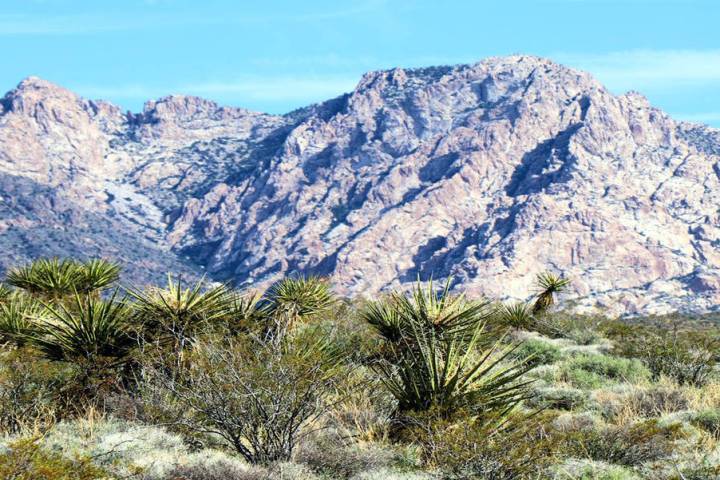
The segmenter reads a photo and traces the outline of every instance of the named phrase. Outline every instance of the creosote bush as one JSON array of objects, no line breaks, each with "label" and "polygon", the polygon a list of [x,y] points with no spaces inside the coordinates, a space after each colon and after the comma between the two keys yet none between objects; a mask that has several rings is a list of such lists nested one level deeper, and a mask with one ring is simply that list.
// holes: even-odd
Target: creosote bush
[{"label": "creosote bush", "polygon": [[216,435],[249,462],[265,464],[277,461],[289,460],[298,442],[306,433],[305,428],[328,410],[330,400],[329,395],[337,378],[339,361],[337,356],[323,338],[312,339],[309,335],[278,346],[250,339],[218,340],[211,344],[198,342],[188,357],[189,365],[179,375],[170,372],[162,363],[146,367],[146,393],[151,405],[159,408],[172,423],[193,433]]}]

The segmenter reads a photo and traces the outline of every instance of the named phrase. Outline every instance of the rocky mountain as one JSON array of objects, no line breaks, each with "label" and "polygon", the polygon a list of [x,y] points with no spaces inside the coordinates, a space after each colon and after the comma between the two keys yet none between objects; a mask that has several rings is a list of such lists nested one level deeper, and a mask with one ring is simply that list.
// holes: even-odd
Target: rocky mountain
[{"label": "rocky mountain", "polygon": [[503,298],[527,298],[536,273],[549,268],[573,278],[570,295],[578,309],[607,308],[618,314],[660,313],[672,310],[704,311],[720,308],[720,130],[673,120],[635,92],[616,97],[589,75],[534,56],[491,58],[477,64],[367,73],[349,94],[281,116],[261,114],[192,97],[172,96],[149,102],[140,114],[125,113],[107,102],[85,100],[67,90],[37,78],[28,78],[0,100],[0,243],[5,251],[0,268],[41,255],[106,256],[129,264],[127,282],[155,281],[169,270],[244,285],[264,285],[281,275],[297,272],[330,275],[341,294],[367,295],[414,281],[453,276],[455,287]]}]

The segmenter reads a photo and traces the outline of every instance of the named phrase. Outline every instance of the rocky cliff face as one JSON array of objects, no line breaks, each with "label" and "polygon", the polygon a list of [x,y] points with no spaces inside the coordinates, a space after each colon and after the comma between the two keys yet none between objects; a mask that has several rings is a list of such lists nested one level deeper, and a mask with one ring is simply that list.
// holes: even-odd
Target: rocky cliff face
[{"label": "rocky cliff face", "polygon": [[369,294],[416,280],[452,276],[457,287],[502,298],[526,298],[536,273],[549,268],[573,278],[572,296],[579,308],[608,307],[616,313],[661,312],[678,309],[701,311],[720,307],[720,130],[674,121],[635,92],[615,97],[588,75],[532,56],[493,58],[474,65],[374,72],[364,76],[352,93],[284,116],[263,115],[191,97],[170,97],[147,103],[143,113],[126,115],[108,103],[82,100],[67,90],[31,77],[3,98],[0,120],[0,182],[5,186],[0,203],[0,242],[11,255],[1,263],[47,254],[107,255],[130,263],[132,280],[154,279],[168,268],[242,284],[265,284],[280,275],[296,272],[330,275],[342,294]]}]

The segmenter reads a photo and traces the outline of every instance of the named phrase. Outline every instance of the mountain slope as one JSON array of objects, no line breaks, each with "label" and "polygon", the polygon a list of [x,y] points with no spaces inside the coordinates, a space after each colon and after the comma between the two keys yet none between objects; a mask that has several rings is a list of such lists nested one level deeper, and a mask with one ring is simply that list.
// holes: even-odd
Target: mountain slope
[{"label": "mountain slope", "polygon": [[[618,313],[659,312],[670,309],[705,310],[720,305],[720,188],[720,130],[673,121],[637,93],[614,96],[590,76],[533,56],[492,58],[473,65],[366,73],[352,93],[284,116],[263,115],[191,97],[169,97],[147,104],[142,114],[123,114],[111,104],[82,100],[67,90],[30,77],[4,98],[0,127],[0,171],[54,191],[89,215],[118,222],[112,229],[134,239],[110,251],[98,239],[88,253],[133,258],[129,252],[160,251],[216,278],[242,284],[266,283],[279,275],[297,272],[331,275],[341,294],[369,294],[419,279],[454,277],[455,284],[472,292],[518,298],[527,297],[535,273],[549,267],[573,278],[573,295],[581,307],[608,306]],[[42,228],[75,231],[81,222],[59,217],[45,220]],[[42,255],[49,248],[42,242],[25,239],[24,256]],[[166,261],[159,259],[147,272],[162,273]],[[11,251],[17,251],[6,234],[0,232],[0,241]],[[0,209],[3,221],[14,225],[13,213]]]}]

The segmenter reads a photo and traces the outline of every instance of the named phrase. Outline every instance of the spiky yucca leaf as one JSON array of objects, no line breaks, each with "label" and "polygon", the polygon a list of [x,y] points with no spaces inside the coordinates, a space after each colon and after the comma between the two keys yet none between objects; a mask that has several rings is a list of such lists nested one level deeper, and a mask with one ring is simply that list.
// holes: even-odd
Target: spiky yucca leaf
[{"label": "spiky yucca leaf", "polygon": [[180,278],[175,279],[168,275],[168,285],[164,288],[151,288],[145,291],[137,290],[129,290],[130,295],[136,300],[136,313],[147,334],[173,339],[183,344],[190,339],[200,330],[222,319],[227,315],[231,308],[233,300],[225,286],[216,286],[208,288],[205,281],[201,280],[185,288]]},{"label": "spiky yucca leaf", "polygon": [[563,278],[550,272],[544,272],[539,274],[538,274],[536,282],[540,292],[537,297],[536,301],[533,308],[533,313],[540,313],[545,311],[555,303],[555,295],[565,290],[570,283],[569,279]]},{"label": "spiky yucca leaf", "polygon": [[30,338],[39,332],[41,323],[43,318],[47,313],[43,305],[36,300],[24,294],[18,292],[10,295],[0,305],[0,341],[5,342],[7,341],[12,342],[19,346],[23,346]]},{"label": "spiky yucca leaf", "polygon": [[507,304],[503,305],[501,313],[501,316],[503,324],[516,328],[528,328],[532,320],[531,309],[526,303],[517,302],[519,303]]},{"label": "spiky yucca leaf", "polygon": [[49,300],[54,300],[71,296],[76,293],[84,294],[102,290],[118,280],[120,269],[119,265],[103,260],[91,260],[84,263],[69,259],[50,258],[52,259],[38,259],[27,265],[11,269],[7,275],[7,283],[32,295],[39,296]]},{"label": "spiky yucca leaf", "polygon": [[277,340],[282,338],[291,330],[298,321],[310,318],[321,314],[329,310],[336,301],[328,283],[325,279],[313,276],[305,278],[286,278],[272,285],[266,293],[263,302],[263,308],[267,313],[269,322],[266,333]]},{"label": "spiky yucca leaf", "polygon": [[2,283],[0,283],[0,302],[4,302],[5,300],[9,298],[12,293],[12,290]]},{"label": "spiky yucca leaf", "polygon": [[392,298],[383,299],[369,302],[363,309],[360,314],[361,318],[370,325],[385,339],[391,342],[396,342],[402,339],[402,335],[403,321],[396,307],[393,302]]},{"label": "spiky yucca leaf", "polygon": [[118,264],[101,259],[93,259],[79,265],[78,283],[76,290],[80,293],[87,293],[101,290],[117,282],[119,279],[121,269]]},{"label": "spiky yucca leaf", "polygon": [[117,290],[107,301],[90,296],[74,295],[74,303],[71,308],[63,305],[55,306],[45,306],[51,317],[41,323],[41,330],[31,338],[32,343],[50,360],[73,361],[83,361],[90,365],[102,358],[108,358],[118,361],[124,360],[135,345],[131,334],[129,310],[126,301],[117,299]]},{"label": "spiky yucca leaf", "polygon": [[[392,297],[393,301],[380,307],[376,305],[364,314],[364,318],[387,323],[388,318],[398,322],[399,341],[389,342],[390,355],[385,355],[374,367],[391,394],[397,399],[399,411],[423,411],[434,409],[450,414],[463,408],[484,413],[510,412],[527,394],[527,382],[522,382],[522,376],[530,369],[523,362],[507,362],[511,350],[499,347],[501,340],[485,329],[486,322],[494,313],[489,303],[468,301],[461,295],[450,295],[448,282],[443,290],[437,291],[430,282],[425,288],[420,283],[414,288],[411,295],[406,297],[396,293]],[[396,314],[388,313],[395,308]],[[377,312],[383,313],[379,318]]]}]

